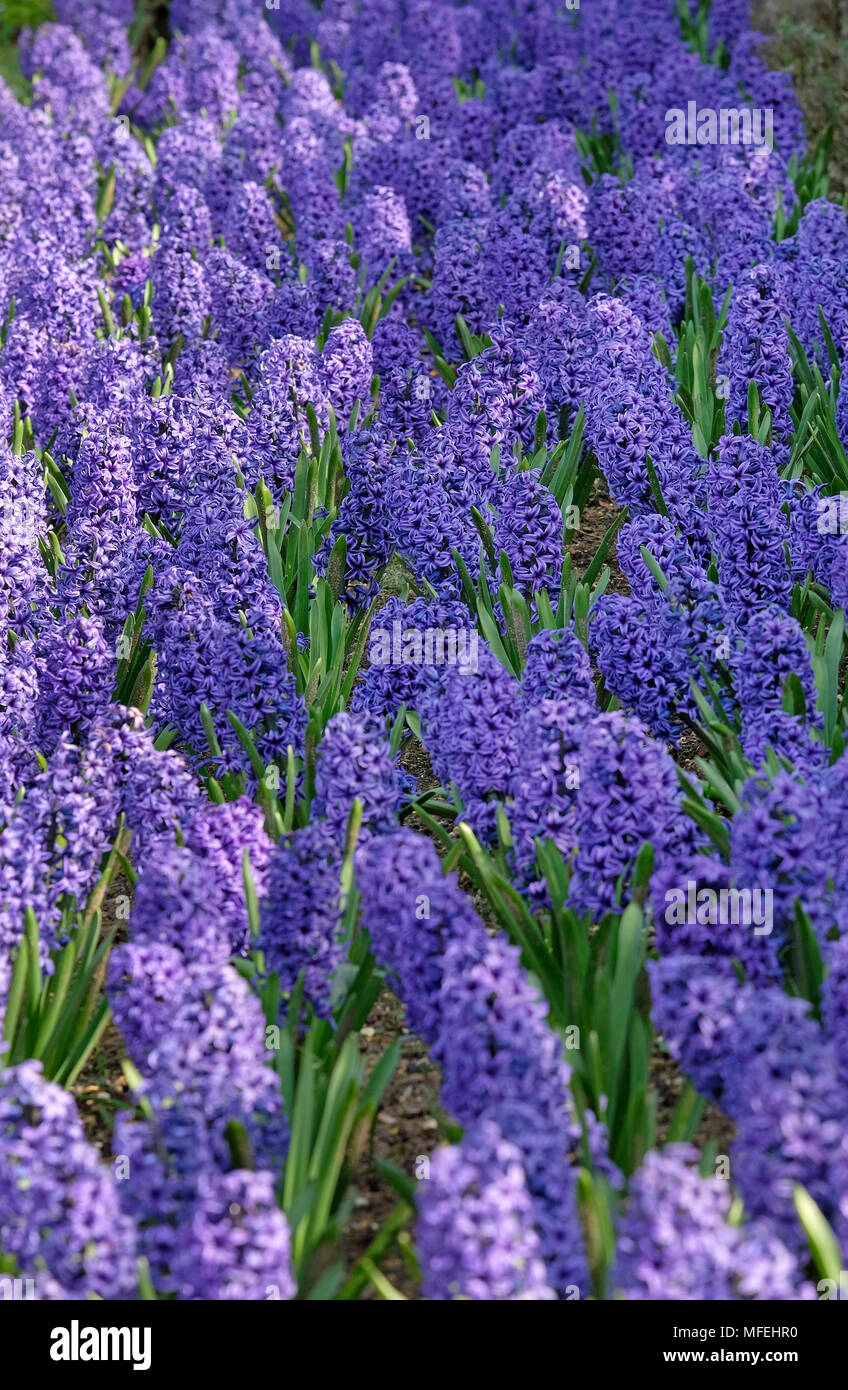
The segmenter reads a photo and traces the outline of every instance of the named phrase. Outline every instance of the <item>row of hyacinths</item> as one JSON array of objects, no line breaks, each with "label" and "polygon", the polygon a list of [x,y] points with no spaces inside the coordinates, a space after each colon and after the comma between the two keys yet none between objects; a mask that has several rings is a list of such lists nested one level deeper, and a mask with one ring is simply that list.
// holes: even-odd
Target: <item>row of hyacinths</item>
[{"label": "row of hyacinths", "polygon": [[[340,1072],[384,982],[439,1069],[441,1138],[415,1188],[395,1174],[425,1298],[808,1299],[848,1238],[848,887],[838,828],[848,804],[841,689],[848,554],[841,524],[848,440],[848,230],[785,75],[769,70],[741,0],[584,0],[583,5],[519,0],[274,0],[171,1],[169,20],[120,0],[54,0],[55,20],[20,35],[20,91],[0,85],[0,525],[0,1017],[0,1271],[29,1281],[38,1298],[239,1298],[392,1294],[374,1259],[320,1281],[312,1255],[343,1225],[353,1123],[324,1151]],[[129,1085],[108,1142],[85,1133],[72,1089],[111,1021]],[[669,115],[767,111],[770,140],[721,142],[729,122],[698,123],[693,143],[669,138]],[[687,1087],[661,1146],[654,1125],[650,1054],[669,1053]],[[587,569],[571,556],[582,513],[593,506],[614,523]],[[472,634],[465,663],[422,659],[424,633]],[[723,1110],[729,1154],[693,1145],[705,1100]],[[402,766],[418,740],[435,775],[420,782]],[[376,623],[395,640],[379,660],[366,639]],[[352,1071],[366,1119],[379,1103]]]}]

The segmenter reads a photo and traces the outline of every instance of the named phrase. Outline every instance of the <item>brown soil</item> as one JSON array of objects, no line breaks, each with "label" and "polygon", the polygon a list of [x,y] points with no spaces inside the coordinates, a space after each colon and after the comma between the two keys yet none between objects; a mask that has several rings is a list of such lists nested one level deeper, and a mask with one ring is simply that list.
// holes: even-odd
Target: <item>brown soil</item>
[{"label": "brown soil", "polygon": [[[111,1133],[115,1112],[128,1104],[128,1089],[121,1066],[127,1050],[118,1030],[111,1022],[72,1088],[88,1139],[106,1156],[111,1153]],[[109,886],[102,902],[102,937],[115,928],[115,945],[127,940],[127,921],[126,908],[131,896],[131,888],[124,876],[118,873]]]},{"label": "brown soil", "polygon": [[[587,504],[580,517],[580,524],[573,537],[569,548],[571,556],[573,569],[579,574],[583,574],[595,557],[608,529],[615,520],[619,509],[610,497],[605,480],[601,477],[595,482]],[[610,578],[606,593],[628,593],[627,582],[616,561],[616,538],[614,537],[609,546],[603,563],[610,568]]]},{"label": "brown soil", "polygon": [[105,1157],[111,1154],[111,1135],[115,1113],[129,1104],[128,1088],[123,1073],[122,1065],[126,1050],[122,1037],[114,1025],[110,1024],[72,1089],[88,1139]]},{"label": "brown soil", "polygon": [[[655,1040],[651,1064],[652,1082],[657,1092],[657,1143],[661,1145],[666,1141],[674,1110],[686,1082],[673,1060],[663,1047],[661,1040]],[[710,1141],[716,1145],[718,1154],[726,1156],[735,1137],[735,1128],[732,1122],[713,1101],[707,1101],[692,1142],[702,1150]]]},{"label": "brown soil", "polygon": [[[401,1039],[401,1057],[384,1096],[370,1144],[353,1171],[352,1184],[357,1192],[354,1209],[341,1247],[349,1268],[355,1265],[401,1200],[379,1171],[377,1158],[391,1160],[409,1180],[416,1181],[418,1161],[429,1157],[440,1142],[438,1104],[440,1081],[438,1069],[430,1060],[425,1045],[405,1027],[403,1007],[389,990],[383,992],[361,1034],[361,1048],[373,1066],[396,1038]],[[408,1299],[421,1298],[417,1283],[396,1242],[379,1264],[384,1276]],[[380,1298],[374,1287],[369,1283],[359,1297],[368,1301]]]}]

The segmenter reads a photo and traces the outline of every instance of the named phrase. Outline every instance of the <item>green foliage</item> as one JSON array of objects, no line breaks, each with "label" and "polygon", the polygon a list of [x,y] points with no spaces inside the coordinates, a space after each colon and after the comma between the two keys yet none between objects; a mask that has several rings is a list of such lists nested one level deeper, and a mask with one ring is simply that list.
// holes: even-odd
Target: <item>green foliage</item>
[{"label": "green foliage", "polygon": [[63,911],[58,937],[68,943],[50,951],[52,971],[42,971],[38,924],[32,907],[26,909],[24,934],[14,953],[12,978],[3,1019],[3,1038],[9,1049],[0,1056],[0,1064],[12,1065],[29,1058],[42,1060],[45,1077],[68,1087],[72,1086],[103,1034],[112,1016],[103,992],[103,980],[116,929],[104,930],[101,911],[105,893],[120,863],[127,836],[119,829],[111,852],[106,856],[99,881],[83,911],[69,904]]},{"label": "green foliage", "polygon": [[[679,333],[674,372],[679,384],[677,399],[691,425],[693,442],[699,455],[705,460],[725,430],[725,405],[718,393],[717,361],[731,296],[729,288],[717,315],[712,293],[707,283],[695,274],[692,258],[687,257],[686,306]],[[661,335],[657,335],[656,351],[660,360],[671,370],[672,364],[670,352]]]},{"label": "green foliage", "polygon": [[15,37],[22,28],[35,28],[41,24],[56,19],[51,0],[4,0],[0,15],[0,41],[6,42]]}]

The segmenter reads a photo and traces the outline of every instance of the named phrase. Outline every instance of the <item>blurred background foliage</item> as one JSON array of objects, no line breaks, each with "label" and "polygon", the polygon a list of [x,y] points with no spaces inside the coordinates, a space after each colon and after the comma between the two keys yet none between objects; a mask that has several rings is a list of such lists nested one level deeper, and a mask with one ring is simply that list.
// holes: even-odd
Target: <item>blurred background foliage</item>
[{"label": "blurred background foliage", "polygon": [[15,35],[20,28],[37,25],[51,19],[54,13],[51,0],[0,0],[0,37],[6,42]]},{"label": "blurred background foliage", "polygon": [[753,27],[774,37],[768,56],[770,65],[793,74],[812,143],[829,124],[834,127],[835,136],[830,161],[831,195],[848,190],[848,153],[843,136],[848,120],[848,0],[756,0],[752,7]]},{"label": "blurred background foliage", "polygon": [[51,0],[0,0],[0,76],[19,97],[25,97],[27,85],[22,77],[17,57],[16,38],[21,28],[34,27],[55,17]]}]

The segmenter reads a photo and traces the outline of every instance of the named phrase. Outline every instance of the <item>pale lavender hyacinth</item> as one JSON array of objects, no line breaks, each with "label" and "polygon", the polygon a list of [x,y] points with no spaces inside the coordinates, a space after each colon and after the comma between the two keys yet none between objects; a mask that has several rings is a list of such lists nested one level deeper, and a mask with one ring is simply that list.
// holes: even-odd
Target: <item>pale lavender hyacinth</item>
[{"label": "pale lavender hyacinth", "polygon": [[42,1297],[70,1300],[128,1298],[134,1295],[136,1283],[135,1234],[133,1223],[120,1213],[114,1177],[87,1140],[71,1093],[44,1078],[40,1061],[28,1061],[0,1072],[0,1249],[16,1262],[19,1274],[46,1285]]},{"label": "pale lavender hyacinth", "polygon": [[629,1299],[656,1301],[706,1301],[748,1297],[789,1301],[816,1296],[810,1285],[804,1283],[800,1267],[778,1239],[759,1226],[749,1229],[728,1223],[732,1194],[729,1182],[719,1177],[702,1177],[698,1170],[698,1151],[689,1145],[671,1144],[662,1151],[649,1152],[631,1185],[629,1200],[619,1230],[612,1284]]},{"label": "pale lavender hyacinth", "polygon": [[503,1138],[496,1124],[487,1120],[457,1146],[439,1150],[430,1161],[430,1174],[419,1186],[419,1217],[415,1233],[424,1276],[423,1291],[426,1298],[441,1300],[460,1298],[485,1301],[550,1300],[555,1295],[547,1284],[537,1236],[532,1226],[532,1208],[518,1147]]}]

